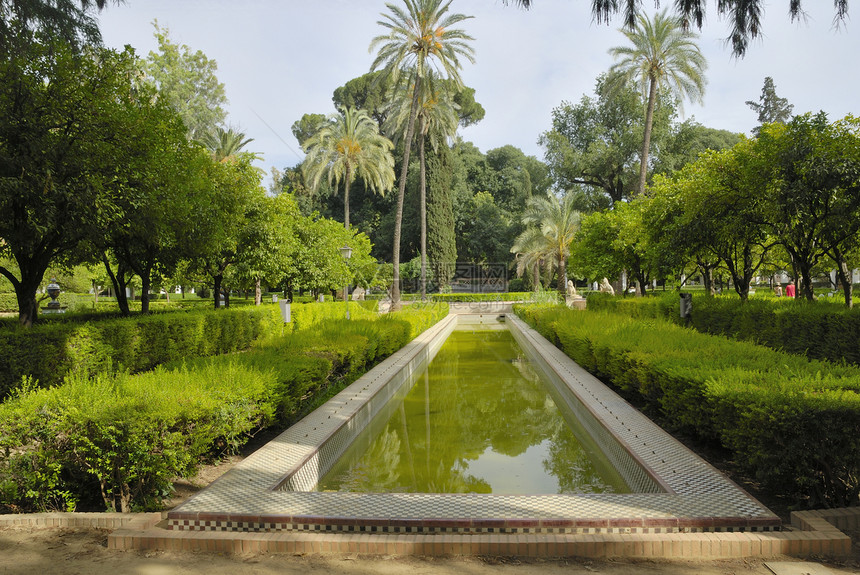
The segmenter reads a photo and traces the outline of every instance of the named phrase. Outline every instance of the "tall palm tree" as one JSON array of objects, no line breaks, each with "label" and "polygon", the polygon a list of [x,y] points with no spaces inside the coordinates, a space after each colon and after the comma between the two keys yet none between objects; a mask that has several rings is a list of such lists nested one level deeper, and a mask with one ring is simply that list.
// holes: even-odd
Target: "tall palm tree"
[{"label": "tall palm tree", "polygon": [[463,86],[459,73],[461,66],[459,58],[463,57],[474,63],[474,51],[468,43],[472,38],[453,26],[469,18],[462,14],[447,14],[452,0],[403,0],[405,8],[389,3],[385,5],[389,10],[378,23],[388,29],[388,33],[375,37],[370,44],[369,50],[379,49],[370,71],[382,68],[396,86],[401,70],[413,70],[412,82],[408,83],[413,91],[405,140],[404,153],[399,182],[393,246],[392,310],[400,308],[399,269],[403,204],[409,159],[423,81],[434,68],[452,80],[459,89]]},{"label": "tall palm tree", "polygon": [[344,227],[349,230],[349,193],[352,182],[359,178],[375,192],[382,194],[391,189],[394,183],[394,160],[391,152],[393,145],[391,141],[380,133],[378,125],[365,110],[340,106],[339,113],[330,115],[319,127],[316,133],[303,143],[303,148],[307,155],[302,165],[302,170],[307,184],[313,190],[318,189],[323,176],[327,174],[329,183],[334,182],[336,187],[344,181]]},{"label": "tall palm tree", "polygon": [[[758,38],[764,31],[761,20],[766,2],[762,0],[721,0],[716,3],[718,16],[725,16],[731,28],[727,41],[731,40],[734,56],[741,57],[745,55],[750,40]],[[597,23],[609,23],[613,14],[621,12],[625,26],[632,30],[635,26],[636,20],[642,9],[642,2],[638,0],[592,0],[592,16]],[[693,24],[701,31],[705,16],[707,0],[683,0],[675,3],[675,10],[685,28]],[[838,25],[848,18],[848,0],[833,0],[835,11],[834,24]],[[788,12],[792,21],[803,18],[804,14],[801,0],[790,0]],[[506,4],[510,2],[528,9],[533,4],[532,0],[502,0]]]},{"label": "tall palm tree", "polygon": [[609,52],[617,61],[610,69],[611,82],[637,82],[647,100],[644,135],[637,193],[644,194],[654,110],[658,91],[671,93],[679,102],[686,98],[695,102],[702,101],[706,80],[704,74],[707,67],[706,60],[695,41],[699,36],[684,29],[680,20],[667,16],[666,10],[655,15],[653,22],[646,16],[638,15],[635,28],[631,30],[623,29],[623,33],[633,45],[611,48]]},{"label": "tall palm tree", "polygon": [[[422,300],[426,298],[426,279],[427,275],[426,246],[427,241],[425,140],[429,140],[432,149],[436,150],[440,141],[452,136],[456,133],[459,120],[457,104],[453,102],[453,95],[438,83],[433,81],[432,73],[422,83],[423,88],[419,98],[417,146],[419,151],[420,179],[420,196],[419,200],[420,218],[420,252],[421,258],[420,281],[420,294]],[[408,132],[408,121],[411,115],[411,97],[406,91],[400,91],[392,101],[387,117],[387,132],[395,135],[394,139],[395,143],[399,134]]]},{"label": "tall palm tree", "polygon": [[546,196],[529,198],[526,209],[523,214],[522,221],[526,226],[526,230],[519,235],[511,252],[523,254],[530,254],[534,257],[525,257],[524,262],[535,261],[535,256],[539,259],[550,254],[558,268],[558,291],[564,295],[566,288],[566,271],[570,245],[580,228],[581,214],[574,208],[576,196],[568,194],[561,198],[549,191]]}]

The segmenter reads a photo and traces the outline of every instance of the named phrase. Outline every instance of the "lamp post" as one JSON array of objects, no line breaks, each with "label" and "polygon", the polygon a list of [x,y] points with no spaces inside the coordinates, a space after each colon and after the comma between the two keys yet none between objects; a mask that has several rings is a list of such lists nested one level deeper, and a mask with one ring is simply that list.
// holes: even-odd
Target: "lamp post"
[{"label": "lamp post", "polygon": [[[338,250],[346,263],[351,258],[352,248],[347,245],[345,245]],[[346,305],[346,319],[349,320],[350,318],[349,306],[348,287],[348,281],[344,288],[344,298]]]}]

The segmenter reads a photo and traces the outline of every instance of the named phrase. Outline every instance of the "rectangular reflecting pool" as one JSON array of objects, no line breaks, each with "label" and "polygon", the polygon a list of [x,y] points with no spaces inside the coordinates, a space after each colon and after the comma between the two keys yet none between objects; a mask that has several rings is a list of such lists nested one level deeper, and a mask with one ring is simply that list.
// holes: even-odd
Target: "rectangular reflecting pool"
[{"label": "rectangular reflecting pool", "polygon": [[453,331],[430,364],[413,376],[411,387],[407,384],[369,424],[319,482],[317,491],[522,494],[627,493],[630,489],[570,410],[559,408],[552,386],[545,382],[504,324],[464,326]]},{"label": "rectangular reflecting pool", "polygon": [[[167,514],[168,529],[186,531],[299,531],[380,534],[551,534],[674,533],[697,531],[767,531],[780,528],[779,518],[619,397],[509,311],[503,326],[496,321],[499,311],[453,312],[313,412],[262,447],[201,492]],[[474,344],[458,339],[478,330],[477,323],[509,328],[521,351],[513,351],[506,331]],[[514,378],[532,379],[534,372],[540,373],[548,388],[533,387]],[[474,362],[465,360],[477,346],[487,358]],[[440,355],[438,375],[423,371]],[[340,490],[364,482],[366,491]],[[441,351],[453,335],[454,352]],[[567,423],[572,435],[564,435],[562,420]],[[458,384],[444,382],[457,376]],[[370,426],[382,431],[365,433]],[[383,460],[397,465],[381,466]],[[559,413],[561,420],[547,417]]]}]

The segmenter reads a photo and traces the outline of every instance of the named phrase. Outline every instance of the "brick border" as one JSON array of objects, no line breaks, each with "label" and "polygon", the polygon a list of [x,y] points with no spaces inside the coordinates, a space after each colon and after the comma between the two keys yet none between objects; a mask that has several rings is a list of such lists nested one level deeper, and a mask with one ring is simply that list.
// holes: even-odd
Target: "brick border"
[{"label": "brick border", "polygon": [[852,541],[839,529],[852,529],[860,526],[860,508],[792,512],[792,530],[780,532],[740,533],[595,534],[591,535],[549,534],[348,534],[296,532],[239,532],[183,531],[164,529],[163,513],[124,514],[118,513],[52,513],[17,515],[0,515],[0,529],[31,528],[99,528],[112,530],[108,537],[108,548],[115,550],[164,550],[179,551],[356,554],[436,556],[480,556],[563,557],[613,558],[718,559],[749,557],[767,558],[782,555],[801,557],[819,556],[844,557],[851,553]]}]

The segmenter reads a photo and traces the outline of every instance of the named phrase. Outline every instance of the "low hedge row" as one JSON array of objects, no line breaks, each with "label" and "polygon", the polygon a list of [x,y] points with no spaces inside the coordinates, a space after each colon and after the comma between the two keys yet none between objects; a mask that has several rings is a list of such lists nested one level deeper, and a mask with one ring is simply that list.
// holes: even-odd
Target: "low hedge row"
[{"label": "low hedge row", "polygon": [[311,329],[296,330],[255,345],[243,353],[166,364],[150,372],[136,375],[104,373],[91,377],[71,375],[64,384],[48,389],[24,388],[0,406],[0,508],[19,511],[102,509],[126,511],[159,508],[176,476],[193,476],[200,464],[208,458],[239,448],[253,432],[276,421],[285,422],[296,416],[305,404],[334,383],[351,381],[372,364],[403,346],[424,326],[432,325],[447,313],[447,305],[406,310],[377,319],[324,319]]},{"label": "low hedge row", "polygon": [[753,344],[704,334],[655,318],[638,320],[618,314],[594,312],[583,313],[552,306],[517,306],[515,311],[588,371],[619,388],[624,394],[637,394],[666,425],[720,444],[734,452],[739,463],[766,488],[809,506],[840,506],[857,505],[860,485],[860,368],[833,364],[773,350]]},{"label": "low hedge row", "polygon": [[[78,374],[85,376],[112,369],[139,372],[149,370],[162,363],[178,359],[221,354],[248,348],[252,342],[264,335],[280,333],[282,324],[279,308],[271,304],[263,306],[245,306],[218,310],[204,309],[81,322],[48,323],[31,327],[0,330],[0,400],[21,384],[22,376],[28,376],[44,387],[60,384],[67,375]],[[305,327],[327,318],[339,318],[344,316],[343,303],[338,307],[335,302],[291,305],[292,323],[288,329]],[[373,317],[375,313],[363,307],[353,305],[352,314],[356,318]]]},{"label": "low hedge row", "polygon": [[[709,297],[703,294],[694,294],[690,326],[701,332],[750,341],[775,349],[833,362],[845,362],[860,365],[860,308],[847,309],[843,304],[834,302],[815,302],[771,297],[741,301],[738,297],[726,296]],[[679,311],[679,296],[676,292],[659,296],[640,298],[620,298],[598,293],[588,297],[588,308],[592,310],[609,309],[635,317],[663,317],[682,324]]]},{"label": "low hedge row", "polygon": [[447,293],[433,294],[429,295],[430,299],[437,302],[483,302],[506,301],[530,301],[534,295],[533,292],[501,292],[499,293]]}]

